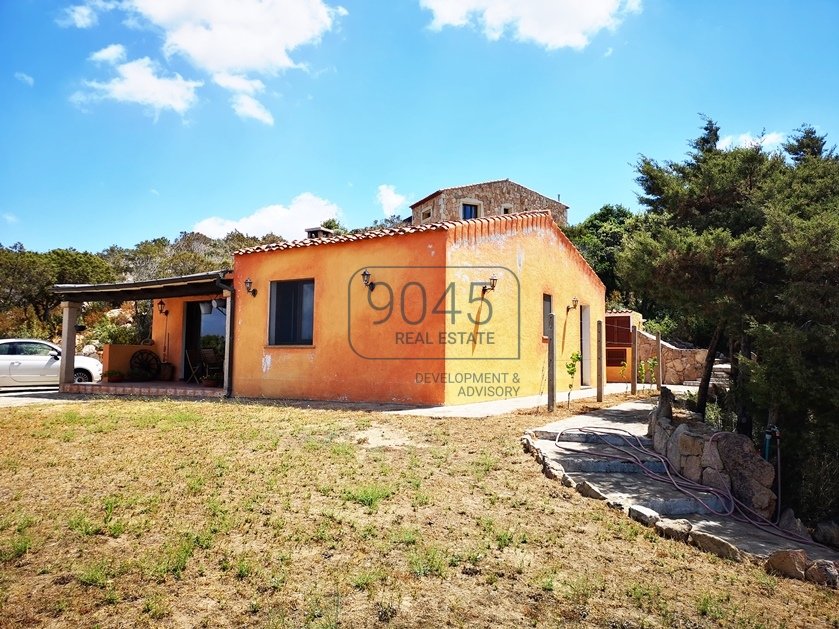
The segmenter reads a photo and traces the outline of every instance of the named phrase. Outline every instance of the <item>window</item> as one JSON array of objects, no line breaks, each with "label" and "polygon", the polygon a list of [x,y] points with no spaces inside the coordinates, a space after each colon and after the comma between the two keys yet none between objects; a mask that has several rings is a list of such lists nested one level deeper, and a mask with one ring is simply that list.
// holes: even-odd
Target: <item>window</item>
[{"label": "window", "polygon": [[614,316],[606,318],[606,345],[631,346],[631,324],[629,316]]},{"label": "window", "polygon": [[626,358],[627,350],[623,348],[607,348],[606,353],[606,363],[607,367],[622,367],[626,362]]},{"label": "window", "polygon": [[55,351],[53,347],[42,343],[32,342],[18,342],[16,349],[13,353],[16,355],[35,356],[48,356],[50,352]]},{"label": "window", "polygon": [[421,220],[423,221],[427,220],[431,218],[431,209],[427,209],[422,211]]},{"label": "window", "polygon": [[504,205],[503,207],[502,205],[502,214],[506,215],[511,213],[512,211],[512,206],[508,205]]},{"label": "window", "polygon": [[550,318],[549,316],[552,312],[552,296],[547,294],[543,294],[543,336],[548,337],[550,336]]},{"label": "window", "polygon": [[478,204],[463,203],[462,206],[462,216],[464,220],[469,219],[473,219],[478,217]]},{"label": "window", "polygon": [[271,311],[269,337],[269,345],[313,345],[313,337],[314,280],[279,281],[271,283]]}]

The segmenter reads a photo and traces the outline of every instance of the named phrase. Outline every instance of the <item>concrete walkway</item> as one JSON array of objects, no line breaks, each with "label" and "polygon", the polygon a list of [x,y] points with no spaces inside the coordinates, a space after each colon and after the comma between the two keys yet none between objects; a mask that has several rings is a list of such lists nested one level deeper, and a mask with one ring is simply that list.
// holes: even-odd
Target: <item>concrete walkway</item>
[{"label": "concrete walkway", "polygon": [[77,396],[60,393],[53,387],[34,390],[33,389],[16,391],[12,390],[0,391],[0,408],[24,406],[38,404],[50,404],[80,402],[85,400]]},{"label": "concrete walkway", "polygon": [[[669,526],[671,520],[679,520],[684,539],[705,550],[726,558],[740,560],[762,560],[776,550],[804,549],[811,560],[822,559],[839,562],[839,553],[816,544],[808,544],[782,537],[772,526],[759,527],[715,512],[725,512],[719,496],[701,491],[688,496],[672,484],[651,478],[634,462],[609,458],[619,453],[603,441],[623,446],[623,440],[615,435],[615,431],[625,431],[637,437],[643,447],[652,451],[652,441],[646,437],[649,412],[653,409],[653,403],[627,402],[614,407],[564,419],[526,431],[522,439],[523,446],[542,464],[544,473],[585,496],[606,501],[645,525]],[[652,454],[639,456],[651,471],[664,473],[664,464]],[[599,435],[590,434],[580,428],[597,430]]]},{"label": "concrete walkway", "polygon": [[[540,408],[547,409],[547,394],[540,395],[458,405],[421,408],[411,408],[388,411],[388,414],[434,417],[467,418],[482,418],[507,414],[523,410],[528,410]],[[587,387],[571,391],[571,400],[578,400],[588,398],[595,398],[597,393],[596,388]],[[607,383],[604,388],[604,395],[628,393],[628,385],[624,383]],[[689,387],[674,385],[666,385],[676,394],[690,390],[696,391],[696,387]],[[558,407],[567,403],[568,394],[560,392],[557,396],[556,403]],[[647,387],[647,391],[654,392],[655,388]]]}]

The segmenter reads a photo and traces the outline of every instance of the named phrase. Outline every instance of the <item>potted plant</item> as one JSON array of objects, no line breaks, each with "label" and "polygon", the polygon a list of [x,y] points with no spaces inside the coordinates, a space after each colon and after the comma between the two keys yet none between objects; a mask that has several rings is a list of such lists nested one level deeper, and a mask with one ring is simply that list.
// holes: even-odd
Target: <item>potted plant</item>
[{"label": "potted plant", "polygon": [[123,382],[124,378],[123,372],[116,370],[107,370],[103,372],[102,376],[107,378],[107,381],[112,383]]}]

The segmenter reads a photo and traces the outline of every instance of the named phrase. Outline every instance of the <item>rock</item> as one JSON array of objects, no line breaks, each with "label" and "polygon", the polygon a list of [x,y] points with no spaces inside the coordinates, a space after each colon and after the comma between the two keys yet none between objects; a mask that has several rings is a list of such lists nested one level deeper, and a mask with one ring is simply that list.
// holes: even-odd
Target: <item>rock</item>
[{"label": "rock", "polygon": [[605,500],[607,496],[598,489],[598,488],[587,481],[583,481],[577,485],[576,489],[582,496],[600,500]]},{"label": "rock", "polygon": [[725,470],[730,474],[734,469],[739,469],[765,487],[771,487],[774,481],[775,473],[774,467],[760,457],[751,440],[746,436],[733,433],[724,433],[719,435],[716,440],[719,456]]},{"label": "rock", "polygon": [[91,344],[86,344],[83,348],[81,352],[83,356],[93,356],[97,354],[97,350],[95,346]]},{"label": "rock", "polygon": [[791,508],[788,508],[783,511],[779,520],[778,525],[781,529],[792,533],[809,541],[812,539],[808,530],[801,521],[802,520],[796,518],[794,512]]},{"label": "rock", "polygon": [[719,455],[725,471],[730,477],[732,494],[737,498],[762,516],[769,518],[774,513],[776,497],[771,488],[775,472],[772,465],[761,459],[748,436],[731,433],[722,433],[716,440]]},{"label": "rock", "polygon": [[826,560],[816,560],[806,569],[805,576],[806,580],[820,585],[824,585],[836,589],[839,585],[839,572],[833,562]]},{"label": "rock", "polygon": [[660,392],[658,404],[658,411],[657,416],[660,417],[670,419],[672,420],[673,416],[672,404],[675,399],[674,395],[668,387],[662,387]]},{"label": "rock", "polygon": [[673,519],[662,518],[655,523],[655,529],[658,534],[663,537],[680,541],[686,542],[691,531],[692,525],[688,520],[682,519],[671,520]]},{"label": "rock", "polygon": [[721,471],[723,467],[715,441],[711,440],[706,443],[701,458],[701,466],[704,468],[710,468]]},{"label": "rock", "polygon": [[772,572],[794,579],[804,580],[808,562],[808,557],[804,550],[797,549],[795,550],[779,550],[772,553],[767,559],[765,566],[766,572]]},{"label": "rock", "polygon": [[835,522],[823,522],[817,524],[813,537],[816,542],[835,547],[839,547],[839,525]]},{"label": "rock", "polygon": [[655,511],[641,505],[630,505],[628,512],[630,518],[646,526],[653,526],[661,519],[659,514]]},{"label": "rock", "polygon": [[698,434],[689,428],[680,435],[679,440],[679,445],[680,453],[684,456],[701,456],[703,452],[706,439],[705,434]]},{"label": "rock", "polygon": [[671,434],[672,434],[672,426],[669,420],[658,420],[657,424],[654,430],[653,437],[653,447],[655,451],[662,454],[666,453],[667,444]]},{"label": "rock", "polygon": [[703,485],[717,489],[726,492],[730,492],[731,487],[730,483],[730,479],[728,475],[715,469],[707,467],[703,471],[701,481]]},{"label": "rock", "polygon": [[690,531],[689,541],[702,550],[716,555],[722,558],[740,561],[742,557],[741,551],[735,546],[729,542],[719,537],[703,531],[698,531],[694,529]]},{"label": "rock", "polygon": [[700,458],[697,456],[686,456],[682,458],[682,467],[681,474],[693,482],[700,482],[702,475],[702,469],[700,465]]}]

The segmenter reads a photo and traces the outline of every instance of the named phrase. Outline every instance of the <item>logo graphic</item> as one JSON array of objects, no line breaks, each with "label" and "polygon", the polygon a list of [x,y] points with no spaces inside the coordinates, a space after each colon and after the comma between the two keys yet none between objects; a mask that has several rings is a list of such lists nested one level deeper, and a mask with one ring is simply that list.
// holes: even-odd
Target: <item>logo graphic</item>
[{"label": "logo graphic", "polygon": [[517,360],[520,356],[520,283],[515,273],[508,268],[493,266],[368,266],[357,270],[350,278],[348,286],[348,342],[357,355],[372,360]]}]

